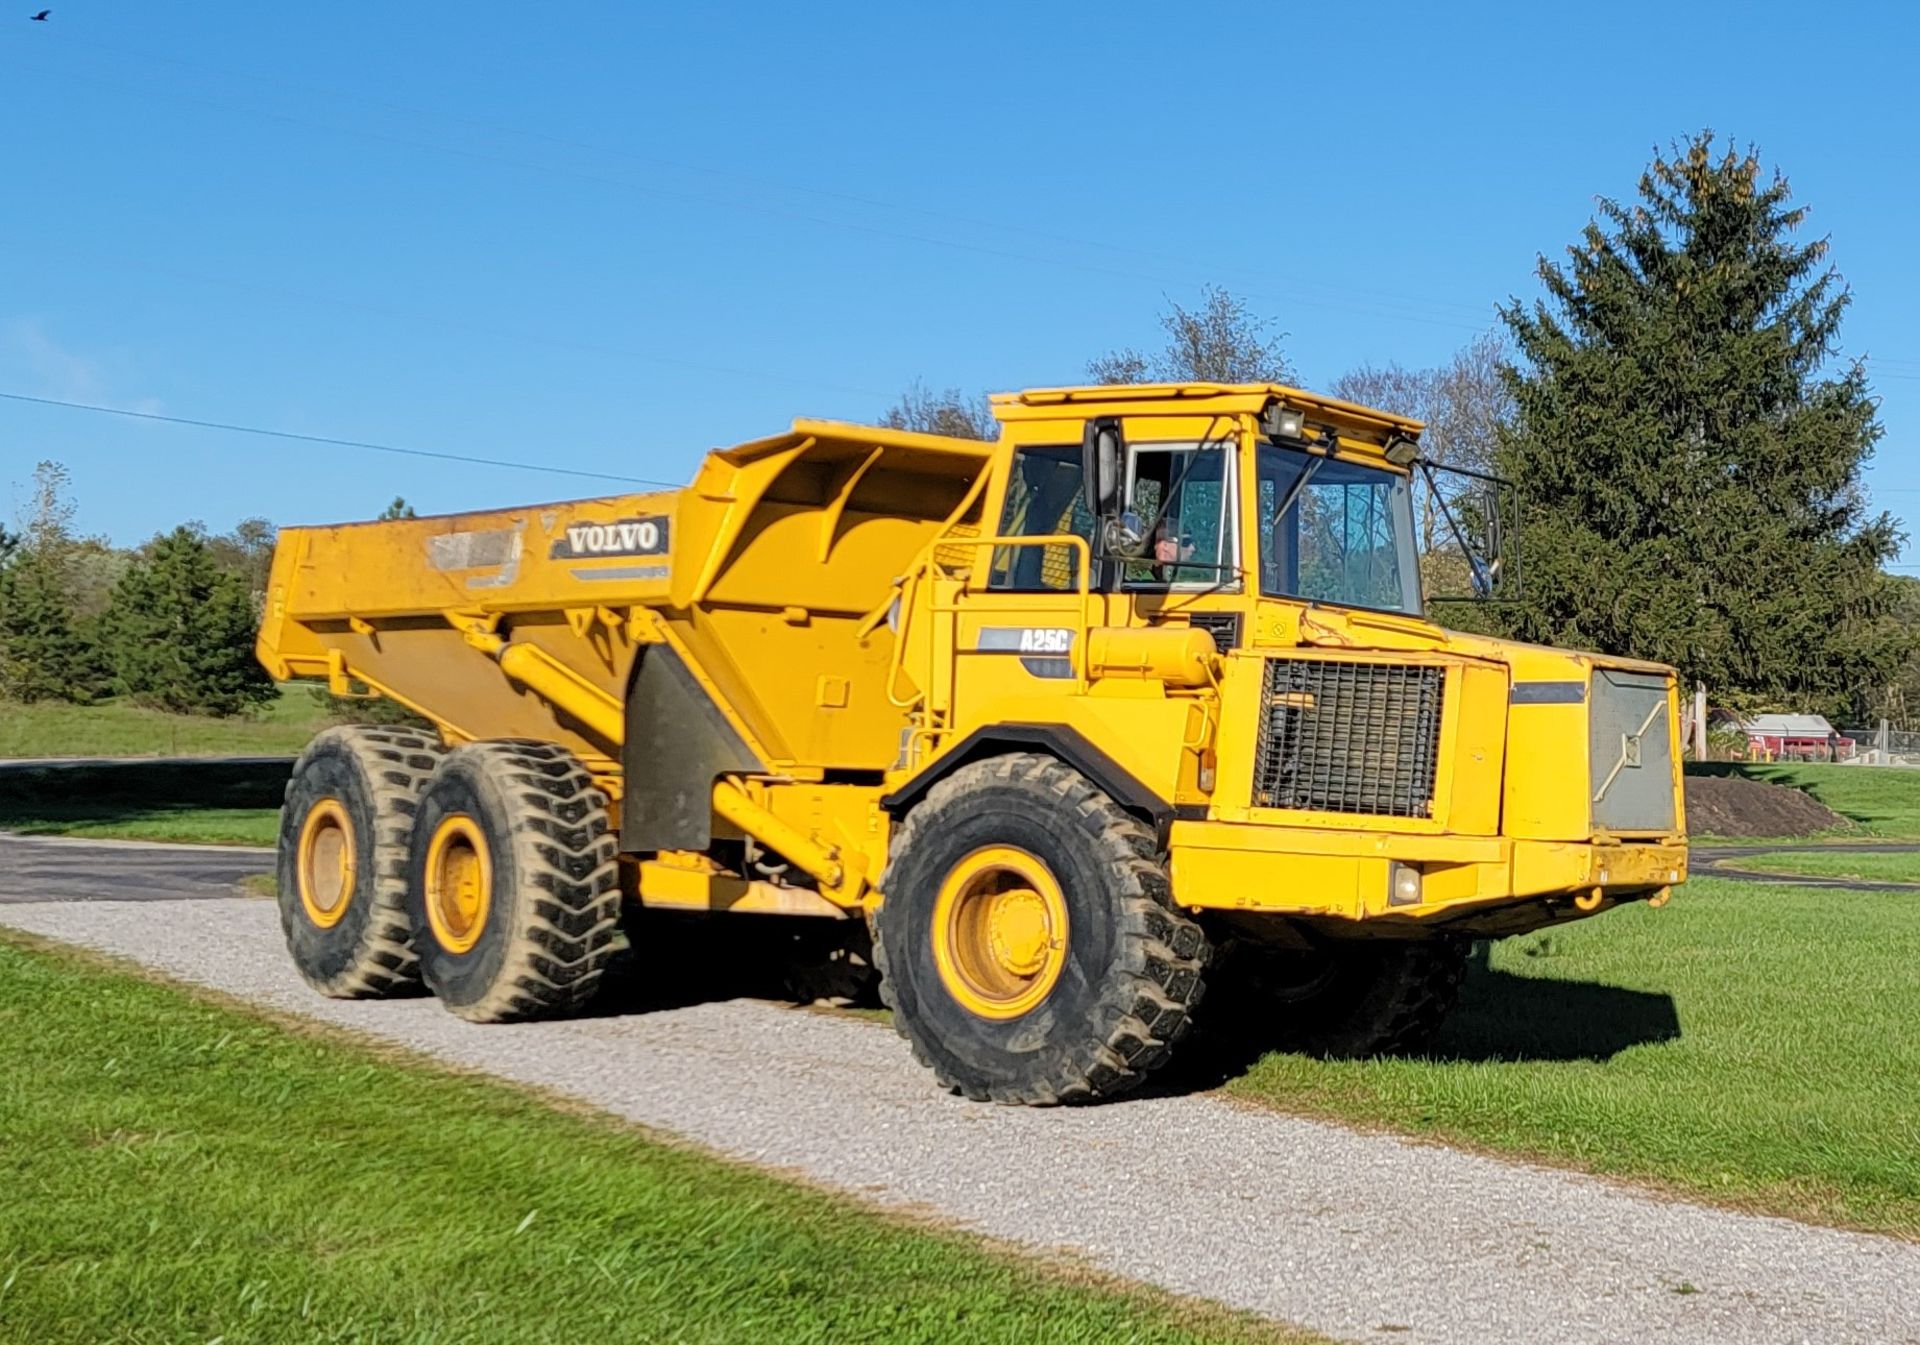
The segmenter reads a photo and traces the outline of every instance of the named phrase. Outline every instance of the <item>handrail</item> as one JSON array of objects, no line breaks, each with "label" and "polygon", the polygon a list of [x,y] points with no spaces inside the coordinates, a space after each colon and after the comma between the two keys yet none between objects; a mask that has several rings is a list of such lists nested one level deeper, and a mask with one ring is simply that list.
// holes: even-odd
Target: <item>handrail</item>
[{"label": "handrail", "polygon": [[[903,628],[910,612],[915,589],[934,567],[937,550],[946,547],[985,548],[985,566],[977,559],[970,570],[972,574],[990,573],[992,549],[1000,547],[1066,546],[1077,553],[1075,594],[1079,616],[1073,663],[1076,683],[1085,687],[1085,633],[1094,622],[1090,614],[1092,562],[1090,542],[1076,533],[1023,536],[1000,535],[960,538],[939,535],[922,548],[904,574],[894,581],[893,592],[885,603],[860,624],[862,639],[876,629],[897,601],[900,605]],[[904,630],[897,633],[890,659],[886,686],[889,700],[896,708],[912,709],[926,698],[924,686],[918,697],[900,698],[896,693],[904,662]],[[957,604],[929,603],[928,615],[956,615],[963,609]],[[969,591],[976,597],[965,610],[991,610],[991,605],[978,600],[980,594],[995,592],[984,588]]]}]

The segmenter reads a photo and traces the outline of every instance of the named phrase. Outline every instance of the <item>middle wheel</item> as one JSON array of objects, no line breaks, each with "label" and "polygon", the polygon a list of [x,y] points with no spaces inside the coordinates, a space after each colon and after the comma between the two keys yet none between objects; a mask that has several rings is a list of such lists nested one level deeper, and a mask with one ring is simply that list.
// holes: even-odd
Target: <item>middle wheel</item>
[{"label": "middle wheel", "polygon": [[576,1009],[592,996],[615,939],[620,898],[614,837],[610,834],[607,799],[572,753],[552,744],[501,740],[471,744],[449,754],[429,778],[419,799],[409,859],[406,901],[422,979],[451,1011],[472,1021],[502,1021],[556,1015]]},{"label": "middle wheel", "polygon": [[1166,872],[1149,829],[1071,767],[1036,754],[1010,754],[964,766],[932,788],[897,831],[872,928],[883,997],[894,1011],[896,1026],[944,1085],[978,1100],[1040,1104],[1113,1096],[1139,1083],[1186,1033],[1208,951],[1201,929],[1173,906]]}]

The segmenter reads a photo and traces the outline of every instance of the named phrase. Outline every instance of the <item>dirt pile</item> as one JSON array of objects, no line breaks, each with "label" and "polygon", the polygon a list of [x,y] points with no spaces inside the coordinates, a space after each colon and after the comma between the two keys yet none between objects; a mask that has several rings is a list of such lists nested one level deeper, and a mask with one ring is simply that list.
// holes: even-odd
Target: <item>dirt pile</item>
[{"label": "dirt pile", "polygon": [[1733,837],[1781,837],[1799,836],[1851,826],[1847,819],[1799,789],[1731,776],[1687,777],[1685,781],[1687,821],[1691,834]]}]

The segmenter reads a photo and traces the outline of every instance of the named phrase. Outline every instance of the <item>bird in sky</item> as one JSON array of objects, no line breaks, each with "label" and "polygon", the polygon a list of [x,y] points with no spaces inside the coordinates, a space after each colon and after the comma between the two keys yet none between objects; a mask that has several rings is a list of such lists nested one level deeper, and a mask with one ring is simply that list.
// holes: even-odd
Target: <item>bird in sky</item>
[{"label": "bird in sky", "polygon": [[31,20],[43,22],[48,21],[51,12],[50,9],[44,9],[31,16]]}]

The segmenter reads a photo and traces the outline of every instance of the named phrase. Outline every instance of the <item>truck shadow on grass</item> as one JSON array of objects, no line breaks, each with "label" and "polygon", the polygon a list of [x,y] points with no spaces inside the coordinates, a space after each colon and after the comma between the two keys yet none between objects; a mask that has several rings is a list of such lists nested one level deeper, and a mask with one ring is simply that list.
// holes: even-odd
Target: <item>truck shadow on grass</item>
[{"label": "truck shadow on grass", "polygon": [[[1478,959],[1469,969],[1458,1006],[1429,1045],[1404,1057],[1439,1064],[1604,1062],[1631,1048],[1678,1040],[1682,1029],[1672,996],[1596,983],[1520,975],[1488,967]],[[1141,1096],[1165,1096],[1216,1088],[1242,1076],[1268,1054],[1290,1050],[1282,1023],[1267,1031],[1246,1023],[1207,1025],[1203,1014],[1197,1035]]]}]

